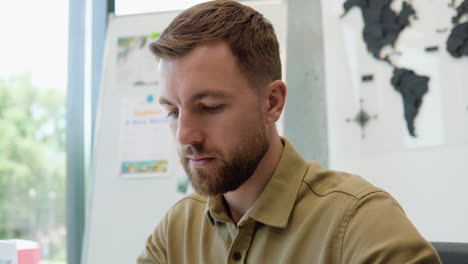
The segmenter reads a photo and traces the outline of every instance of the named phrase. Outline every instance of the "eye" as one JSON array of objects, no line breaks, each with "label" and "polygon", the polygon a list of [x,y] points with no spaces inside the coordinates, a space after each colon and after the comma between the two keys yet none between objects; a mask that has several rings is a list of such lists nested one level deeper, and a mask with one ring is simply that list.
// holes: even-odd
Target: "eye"
[{"label": "eye", "polygon": [[176,110],[172,111],[168,111],[167,116],[167,118],[171,119],[175,119],[178,118],[179,115],[179,111],[175,111]]},{"label": "eye", "polygon": [[203,106],[202,109],[207,112],[210,113],[214,114],[217,113],[221,112],[223,109],[224,105],[205,105],[207,106]]}]

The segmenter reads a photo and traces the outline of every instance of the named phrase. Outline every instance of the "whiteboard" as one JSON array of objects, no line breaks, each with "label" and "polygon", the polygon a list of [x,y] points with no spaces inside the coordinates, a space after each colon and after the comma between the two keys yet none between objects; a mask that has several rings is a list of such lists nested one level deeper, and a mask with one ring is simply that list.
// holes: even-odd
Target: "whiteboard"
[{"label": "whiteboard", "polygon": [[[396,63],[401,67],[413,69],[419,74],[430,76],[429,91],[425,96],[416,121],[417,138],[411,137],[408,133],[403,115],[403,106],[401,97],[390,84],[392,70],[387,63],[375,60],[367,50],[362,35],[364,25],[361,11],[354,7],[345,17],[339,18],[344,12],[342,0],[322,1],[324,33],[330,156],[330,165],[332,169],[359,174],[375,185],[389,192],[399,201],[406,213],[425,238],[431,241],[468,242],[468,193],[465,188],[468,184],[468,84],[468,57],[453,59],[445,49],[445,42],[450,31],[439,33],[436,29],[451,27],[451,18],[455,13],[453,9],[447,7],[447,1],[411,1],[419,19],[413,21],[400,35],[396,47],[401,54],[396,57]],[[365,137],[361,135],[362,131],[359,126],[346,120],[354,117],[362,107],[372,116],[376,115],[364,129]],[[361,75],[374,74],[374,81],[367,83],[361,82]],[[437,52],[427,53],[424,48],[435,45],[440,47]],[[396,0],[392,6],[397,11],[402,1]]]},{"label": "whiteboard", "polygon": [[[106,263],[123,264],[134,263],[139,253],[143,250],[146,239],[156,226],[170,206],[183,196],[176,191],[178,181],[183,173],[178,164],[170,163],[165,173],[155,177],[122,177],[121,173],[122,137],[122,112],[128,102],[128,98],[145,100],[150,95],[157,96],[158,85],[137,85],[127,82],[125,76],[133,75],[147,83],[157,83],[156,59],[153,66],[146,59],[144,65],[135,65],[135,67],[153,67],[155,74],[146,74],[139,71],[119,66],[120,52],[126,52],[119,49],[117,42],[122,38],[146,36],[153,32],[161,32],[180,11],[149,14],[117,17],[111,16],[109,20],[104,59],[104,66],[96,122],[94,157],[92,172],[93,181],[89,206],[89,212],[86,223],[82,263],[87,264]],[[252,6],[273,23],[279,40],[281,57],[285,62],[286,40],[286,7],[284,3],[262,3]],[[171,162],[177,159],[174,144],[171,144]]]}]

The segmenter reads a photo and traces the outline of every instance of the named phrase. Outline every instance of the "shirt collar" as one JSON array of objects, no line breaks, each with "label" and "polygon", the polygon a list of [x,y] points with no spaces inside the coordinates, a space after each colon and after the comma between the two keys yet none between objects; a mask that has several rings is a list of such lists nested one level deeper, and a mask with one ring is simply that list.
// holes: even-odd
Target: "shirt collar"
[{"label": "shirt collar", "polygon": [[215,220],[221,222],[227,223],[231,221],[230,217],[227,213],[225,203],[223,196],[220,194],[213,197],[209,197],[208,199],[206,209],[207,207],[207,213],[206,211],[209,220],[213,225]]},{"label": "shirt collar", "polygon": [[283,153],[277,166],[270,180],[262,193],[254,205],[251,212],[250,217],[266,225],[283,228],[287,225],[291,213],[296,201],[297,195],[303,179],[308,167],[308,164],[286,139],[282,138],[284,145]]},{"label": "shirt collar", "polygon": [[[270,180],[252,208],[247,213],[249,217],[266,225],[282,228],[286,226],[295,203],[298,192],[303,178],[309,165],[285,138],[281,138],[284,144],[283,151],[279,162]],[[221,194],[217,196],[208,198],[207,214],[210,221],[213,225],[215,220],[225,222],[231,221],[226,211],[225,203]]]}]

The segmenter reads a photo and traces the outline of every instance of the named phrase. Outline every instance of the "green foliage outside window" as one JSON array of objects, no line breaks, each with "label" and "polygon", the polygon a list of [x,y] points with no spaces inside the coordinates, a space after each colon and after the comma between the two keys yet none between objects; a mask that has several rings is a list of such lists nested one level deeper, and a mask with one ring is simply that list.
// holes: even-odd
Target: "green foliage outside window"
[{"label": "green foliage outside window", "polygon": [[33,85],[30,74],[23,74],[0,79],[0,239],[30,239],[40,243],[44,259],[65,260],[65,96],[64,91],[56,89],[44,89]]}]

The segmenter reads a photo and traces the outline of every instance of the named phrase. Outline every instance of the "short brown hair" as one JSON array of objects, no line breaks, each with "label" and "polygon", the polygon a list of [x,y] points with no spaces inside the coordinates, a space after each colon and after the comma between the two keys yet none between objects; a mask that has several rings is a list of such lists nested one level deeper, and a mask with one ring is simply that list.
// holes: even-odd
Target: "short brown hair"
[{"label": "short brown hair", "polygon": [[279,45],[272,24],[257,11],[234,1],[216,0],[195,5],[179,14],[162,33],[157,40],[150,44],[150,50],[159,58],[173,59],[182,57],[188,53],[197,45],[203,42],[213,40],[220,40],[227,43],[236,59],[241,72],[252,84],[257,85],[269,80],[276,80],[281,79],[281,62],[279,54]]}]

